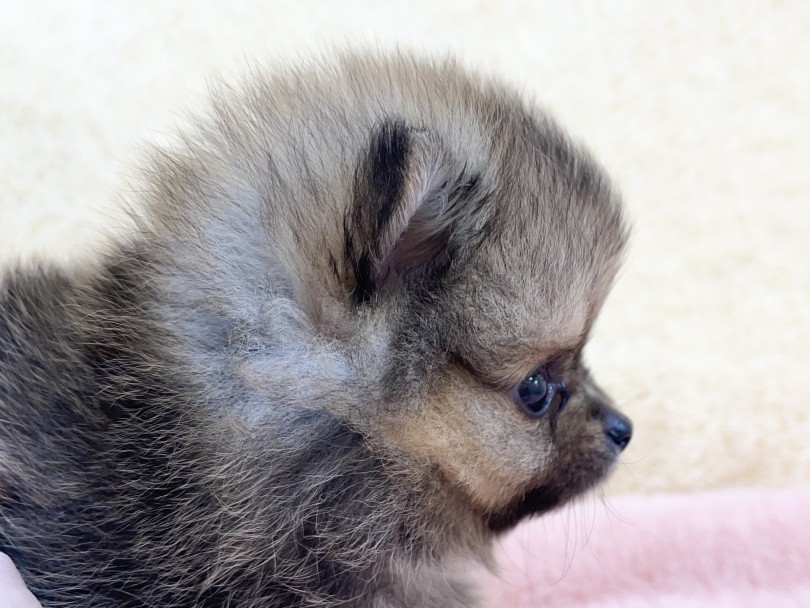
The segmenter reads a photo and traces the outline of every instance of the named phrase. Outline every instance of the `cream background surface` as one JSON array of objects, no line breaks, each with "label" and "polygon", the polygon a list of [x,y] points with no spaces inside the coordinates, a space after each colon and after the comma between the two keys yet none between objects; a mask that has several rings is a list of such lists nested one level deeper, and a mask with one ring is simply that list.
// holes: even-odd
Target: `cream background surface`
[{"label": "cream background surface", "polygon": [[142,146],[172,133],[186,111],[200,105],[208,79],[241,74],[248,59],[293,58],[336,42],[394,44],[434,51],[451,50],[469,64],[503,76],[540,101],[596,152],[623,190],[635,228],[630,256],[600,321],[588,355],[595,373],[634,419],[637,433],[610,487],[611,492],[685,490],[736,485],[789,485],[810,483],[810,76],[810,2],[468,2],[344,0],[340,2],[150,1],[6,2],[0,20],[0,265],[42,257],[73,265],[94,256],[108,236],[126,228],[120,208]]}]

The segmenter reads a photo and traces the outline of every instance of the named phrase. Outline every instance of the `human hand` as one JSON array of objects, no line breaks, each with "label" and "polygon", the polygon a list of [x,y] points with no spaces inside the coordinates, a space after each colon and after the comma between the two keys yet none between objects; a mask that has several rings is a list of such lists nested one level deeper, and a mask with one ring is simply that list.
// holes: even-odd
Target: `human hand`
[{"label": "human hand", "polygon": [[34,596],[27,588],[22,578],[11,560],[6,554],[0,553],[0,608],[42,608],[41,605]]}]

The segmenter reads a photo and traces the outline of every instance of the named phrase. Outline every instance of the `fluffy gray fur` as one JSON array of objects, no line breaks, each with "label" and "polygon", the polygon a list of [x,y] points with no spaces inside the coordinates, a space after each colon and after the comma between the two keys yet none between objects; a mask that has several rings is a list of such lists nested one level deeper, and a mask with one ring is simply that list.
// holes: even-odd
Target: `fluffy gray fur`
[{"label": "fluffy gray fur", "polygon": [[[69,273],[46,269],[6,272],[0,286],[0,543],[45,607],[302,607],[447,608],[477,605],[474,588],[458,574],[469,562],[488,563],[491,539],[524,517],[555,507],[603,478],[623,446],[608,437],[622,419],[587,373],[579,355],[616,270],[625,238],[618,196],[594,161],[542,113],[499,84],[469,74],[451,62],[348,54],[334,61],[252,76],[244,86],[215,93],[212,112],[172,150],[156,151],[143,179],[138,233],[95,266]],[[565,380],[568,405],[534,418],[516,404],[514,387],[538,369]]]}]

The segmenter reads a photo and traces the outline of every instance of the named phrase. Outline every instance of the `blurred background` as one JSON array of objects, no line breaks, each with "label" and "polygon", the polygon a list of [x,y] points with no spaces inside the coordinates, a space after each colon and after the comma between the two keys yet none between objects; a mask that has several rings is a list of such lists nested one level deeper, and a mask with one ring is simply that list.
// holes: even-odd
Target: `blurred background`
[{"label": "blurred background", "polygon": [[72,265],[98,253],[106,239],[127,227],[121,211],[142,146],[170,135],[203,100],[208,81],[241,75],[249,61],[294,58],[336,43],[390,45],[459,55],[465,63],[505,78],[554,113],[575,137],[589,144],[623,190],[635,231],[629,257],[601,318],[588,356],[596,375],[636,423],[636,434],[607,490],[611,493],[650,493],[741,486],[790,486],[810,483],[810,61],[810,2],[790,2],[478,2],[422,0],[383,2],[368,0],[273,2],[253,0],[167,2],[83,0],[79,2],[6,2],[0,22],[0,263],[45,258]]}]

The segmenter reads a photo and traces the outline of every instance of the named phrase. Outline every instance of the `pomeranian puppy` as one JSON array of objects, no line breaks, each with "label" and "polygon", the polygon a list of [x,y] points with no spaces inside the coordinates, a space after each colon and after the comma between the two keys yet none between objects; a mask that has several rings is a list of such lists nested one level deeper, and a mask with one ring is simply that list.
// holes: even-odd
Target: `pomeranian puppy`
[{"label": "pomeranian puppy", "polygon": [[631,438],[631,426],[590,377],[581,352],[616,272],[626,238],[619,197],[597,164],[546,115],[507,88],[446,62],[350,53],[332,61],[250,77],[244,86],[215,93],[211,112],[172,149],[155,150],[135,203],[142,209],[137,233],[95,265],[70,272],[48,269],[5,271],[0,286],[0,546],[44,606],[65,608],[206,607],[302,607],[445,608],[478,606],[475,588],[462,574],[470,563],[488,564],[491,540],[526,517],[554,508],[602,480]]}]

